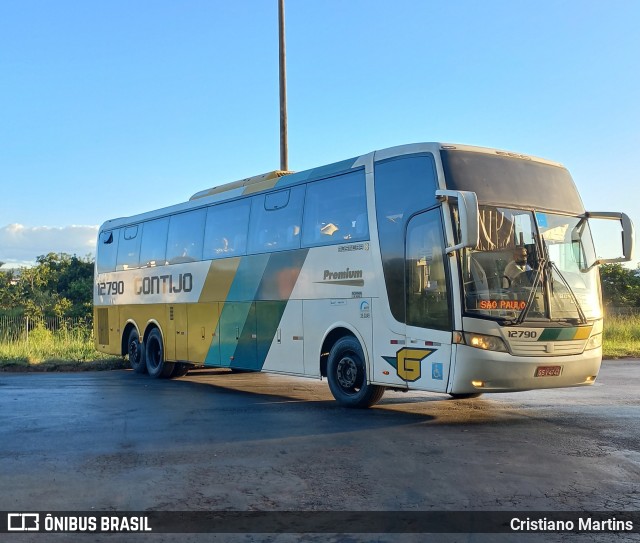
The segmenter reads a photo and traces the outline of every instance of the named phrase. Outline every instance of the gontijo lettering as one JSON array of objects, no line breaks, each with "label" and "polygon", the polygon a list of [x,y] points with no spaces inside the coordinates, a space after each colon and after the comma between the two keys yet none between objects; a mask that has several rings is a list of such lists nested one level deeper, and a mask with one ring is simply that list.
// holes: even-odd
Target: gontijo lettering
[{"label": "gontijo lettering", "polygon": [[165,294],[173,293],[190,292],[193,288],[193,277],[191,273],[184,273],[176,276],[168,274],[166,275],[145,277],[143,278],[138,277],[134,279],[134,290],[136,295]]}]

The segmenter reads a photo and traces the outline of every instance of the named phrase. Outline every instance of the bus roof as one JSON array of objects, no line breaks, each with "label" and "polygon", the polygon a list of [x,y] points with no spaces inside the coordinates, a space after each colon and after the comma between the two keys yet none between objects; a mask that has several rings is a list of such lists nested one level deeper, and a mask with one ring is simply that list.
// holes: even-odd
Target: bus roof
[{"label": "bus roof", "polygon": [[190,201],[225,192],[237,188],[250,187],[257,189],[256,191],[271,188],[275,185],[270,181],[274,180],[277,181],[281,177],[295,173],[291,171],[275,170],[275,171],[270,172],[228,183],[200,191],[192,196],[191,195]]},{"label": "bus roof", "polygon": [[276,187],[282,188],[342,173],[351,169],[363,167],[369,161],[385,160],[392,157],[423,152],[437,153],[440,149],[468,151],[506,156],[539,162],[564,168],[562,164],[537,157],[490,148],[458,144],[432,142],[430,143],[415,143],[391,147],[338,162],[298,172],[277,170],[212,187],[195,193],[188,201],[135,215],[108,220],[100,227],[100,231],[107,230],[209,205],[272,189]]}]

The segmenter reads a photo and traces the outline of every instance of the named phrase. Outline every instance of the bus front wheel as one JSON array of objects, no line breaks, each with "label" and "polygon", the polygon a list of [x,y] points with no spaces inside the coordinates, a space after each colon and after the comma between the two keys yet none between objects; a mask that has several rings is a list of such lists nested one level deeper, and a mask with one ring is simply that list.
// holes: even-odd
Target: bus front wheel
[{"label": "bus front wheel", "polygon": [[149,334],[145,342],[145,350],[147,371],[152,378],[166,378],[170,377],[174,369],[174,363],[165,361],[164,356],[163,340],[160,331],[155,327]]},{"label": "bus front wheel", "polygon": [[327,366],[327,376],[330,389],[335,399],[343,406],[355,408],[366,408],[372,406],[380,400],[384,392],[384,387],[368,384],[367,380],[365,360],[361,345],[357,339],[351,336],[345,336],[337,341],[330,350]]},{"label": "bus front wheel", "polygon": [[127,344],[127,352],[131,368],[137,373],[141,374],[147,372],[145,360],[144,344],[140,342],[139,334],[136,328],[133,328],[129,334]]}]

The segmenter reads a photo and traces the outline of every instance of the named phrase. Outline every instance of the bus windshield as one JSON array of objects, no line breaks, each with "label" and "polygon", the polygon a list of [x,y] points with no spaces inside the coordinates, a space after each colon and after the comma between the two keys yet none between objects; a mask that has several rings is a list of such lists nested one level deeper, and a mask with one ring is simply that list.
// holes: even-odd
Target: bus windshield
[{"label": "bus windshield", "polygon": [[595,252],[587,221],[581,218],[492,206],[480,206],[480,239],[478,247],[461,252],[461,266],[466,314],[515,322],[543,320],[579,322],[600,317],[602,313],[595,261]]},{"label": "bus windshield", "polygon": [[550,264],[549,279],[550,315],[552,319],[572,319],[576,317],[576,311],[582,310],[587,320],[602,317],[601,299],[597,271],[595,267],[596,256],[590,229],[586,218],[572,217],[537,212],[535,216]]}]

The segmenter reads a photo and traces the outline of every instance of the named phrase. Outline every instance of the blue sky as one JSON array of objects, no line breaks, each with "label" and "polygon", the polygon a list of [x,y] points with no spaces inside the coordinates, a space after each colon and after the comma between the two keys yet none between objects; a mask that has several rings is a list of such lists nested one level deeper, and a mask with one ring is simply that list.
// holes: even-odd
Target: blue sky
[{"label": "blue sky", "polygon": [[[277,0],[128,1],[4,0],[0,5],[0,261],[22,263],[50,250],[84,254],[92,252],[96,227],[105,220],[177,203],[204,188],[279,168]],[[626,211],[640,228],[639,177],[636,156],[640,147],[640,69],[640,2],[632,0],[594,1],[555,1],[311,0],[286,0],[290,169],[301,170],[395,145],[421,141],[447,141],[502,148],[564,162],[573,175],[588,209]]]}]

